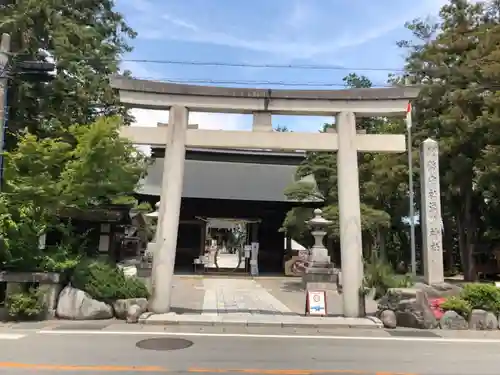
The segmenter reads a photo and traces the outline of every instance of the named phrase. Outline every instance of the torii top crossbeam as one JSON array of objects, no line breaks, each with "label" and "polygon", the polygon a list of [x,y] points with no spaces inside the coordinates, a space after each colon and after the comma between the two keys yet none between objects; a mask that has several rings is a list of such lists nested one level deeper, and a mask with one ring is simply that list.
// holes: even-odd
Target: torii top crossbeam
[{"label": "torii top crossbeam", "polygon": [[130,104],[137,108],[165,110],[175,105],[183,106],[192,111],[203,112],[244,113],[253,113],[261,111],[270,112],[274,114],[303,115],[330,115],[345,111],[354,113],[358,116],[399,116],[405,114],[408,102],[418,96],[419,88],[412,86],[398,86],[383,88],[371,88],[328,90],[298,90],[233,88],[176,84],[114,76],[111,80],[112,87],[120,91],[120,99],[122,103]]}]

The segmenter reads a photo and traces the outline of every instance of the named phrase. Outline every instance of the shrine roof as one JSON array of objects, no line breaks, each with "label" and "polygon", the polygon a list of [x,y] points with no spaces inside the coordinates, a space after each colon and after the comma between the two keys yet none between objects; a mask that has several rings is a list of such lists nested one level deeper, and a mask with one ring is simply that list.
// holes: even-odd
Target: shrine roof
[{"label": "shrine roof", "polygon": [[[295,175],[297,166],[304,156],[294,163],[284,164],[265,162],[239,162],[215,160],[203,160],[186,158],[183,186],[183,198],[221,199],[251,201],[286,202],[290,201],[284,194],[285,189],[295,181]],[[160,196],[164,158],[156,158],[150,167],[147,176],[136,193],[153,196]],[[315,184],[314,178],[310,176],[304,180]]]},{"label": "shrine roof", "polygon": [[[266,150],[258,149],[259,150],[247,149],[217,149],[195,148],[186,148],[186,159],[191,160],[199,160],[225,162],[255,163],[260,164],[285,165],[299,165],[304,159],[306,155],[306,151],[298,151],[294,152]],[[165,148],[152,147],[152,157],[157,158],[162,158],[165,154]]]}]

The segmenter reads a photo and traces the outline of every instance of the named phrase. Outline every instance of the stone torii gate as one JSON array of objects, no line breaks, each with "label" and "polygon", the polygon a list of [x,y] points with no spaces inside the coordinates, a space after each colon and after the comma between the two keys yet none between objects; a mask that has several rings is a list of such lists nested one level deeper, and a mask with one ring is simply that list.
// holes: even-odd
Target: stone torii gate
[{"label": "stone torii gate", "polygon": [[[361,225],[358,165],[358,152],[405,152],[405,135],[356,134],[356,116],[404,116],[409,101],[417,97],[419,89],[415,87],[402,87],[335,90],[282,90],[214,87],[174,84],[120,77],[113,77],[112,87],[119,90],[121,102],[136,108],[170,110],[168,126],[152,128],[136,127],[126,127],[122,129],[122,136],[127,137],[136,144],[166,147],[159,215],[158,248],[154,251],[152,276],[153,290],[150,308],[154,313],[165,313],[170,311],[171,286],[176,251],[186,147],[205,148],[225,148],[321,151],[337,151],[339,212],[344,315],[348,317],[360,317],[359,292],[363,277]],[[188,111],[253,114],[253,128],[251,132],[216,130],[188,129]],[[336,116],[336,133],[316,133],[272,132],[272,114]]]}]

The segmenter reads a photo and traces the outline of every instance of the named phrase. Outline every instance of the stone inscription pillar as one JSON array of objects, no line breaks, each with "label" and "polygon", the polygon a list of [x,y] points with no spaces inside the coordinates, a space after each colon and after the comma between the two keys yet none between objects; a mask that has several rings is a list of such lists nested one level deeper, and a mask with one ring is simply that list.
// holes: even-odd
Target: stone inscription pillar
[{"label": "stone inscription pillar", "polygon": [[186,133],[188,121],[188,111],[185,107],[173,106],[170,110],[169,126],[167,127],[170,138],[167,145],[162,180],[162,187],[160,212],[158,220],[159,232],[157,239],[157,248],[154,254],[152,276],[153,286],[152,295],[149,305],[150,311],[156,313],[167,313],[170,309],[170,305],[173,273],[175,261],[181,201],[182,196],[185,158]]},{"label": "stone inscription pillar", "polygon": [[421,179],[421,214],[420,216],[422,232],[422,250],[425,282],[429,285],[443,283],[444,279],[443,251],[442,244],[442,227],[441,212],[439,170],[439,154],[438,143],[431,139],[427,139],[421,144],[420,153]]},{"label": "stone inscription pillar", "polygon": [[344,317],[359,317],[362,312],[360,308],[360,289],[362,285],[363,272],[362,253],[361,221],[358,164],[357,152],[355,115],[351,112],[342,112],[337,115],[336,125],[338,137],[337,167],[338,171],[338,195],[341,249],[341,271]]}]

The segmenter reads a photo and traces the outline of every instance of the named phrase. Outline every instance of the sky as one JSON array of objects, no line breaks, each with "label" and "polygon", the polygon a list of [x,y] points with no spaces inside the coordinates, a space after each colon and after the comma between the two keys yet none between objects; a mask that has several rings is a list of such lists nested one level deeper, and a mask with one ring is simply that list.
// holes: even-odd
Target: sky
[{"label": "sky", "polygon": [[[367,75],[375,85],[385,85],[390,69],[402,69],[405,52],[396,46],[396,41],[412,37],[403,25],[412,19],[436,16],[446,0],[217,0],[116,0],[117,10],[123,14],[127,22],[139,35],[130,43],[135,49],[124,57],[122,68],[131,71],[135,78],[160,80],[225,82],[222,86],[313,89],[318,88],[329,89],[342,88],[342,78],[351,72]],[[251,115],[190,113],[190,123],[209,129],[251,130]],[[218,66],[200,66],[130,61],[131,60],[165,60],[266,65],[324,65],[340,67],[336,70],[280,69]],[[301,132],[315,132],[332,119],[327,117],[273,116],[273,127],[284,126],[291,130]],[[132,110],[138,126],[156,126],[158,122],[168,122],[168,111]],[[326,84],[332,86],[307,86],[315,83]],[[242,85],[241,81],[257,82],[251,85]],[[285,82],[287,86],[279,86],[276,82]],[[388,70],[356,70],[364,68]]]}]

